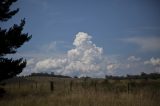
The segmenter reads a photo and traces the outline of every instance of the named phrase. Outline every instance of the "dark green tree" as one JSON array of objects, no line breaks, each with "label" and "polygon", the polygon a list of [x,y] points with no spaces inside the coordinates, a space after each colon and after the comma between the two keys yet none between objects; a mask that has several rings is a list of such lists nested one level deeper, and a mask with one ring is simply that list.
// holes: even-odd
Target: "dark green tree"
[{"label": "dark green tree", "polygon": [[[25,42],[28,42],[31,38],[32,36],[27,33],[23,33],[23,28],[25,24],[25,19],[23,19],[19,25],[15,24],[11,27],[7,29],[2,29],[0,26],[0,82],[1,82],[6,79],[11,78],[22,72],[26,65],[26,60],[25,60],[22,58],[15,60],[11,58],[10,59],[5,55],[9,54],[13,54],[16,53],[18,48],[22,46]],[[10,10],[10,6],[15,2],[18,0],[0,0],[0,21],[3,23],[8,20],[12,18],[19,10],[20,9]]]}]

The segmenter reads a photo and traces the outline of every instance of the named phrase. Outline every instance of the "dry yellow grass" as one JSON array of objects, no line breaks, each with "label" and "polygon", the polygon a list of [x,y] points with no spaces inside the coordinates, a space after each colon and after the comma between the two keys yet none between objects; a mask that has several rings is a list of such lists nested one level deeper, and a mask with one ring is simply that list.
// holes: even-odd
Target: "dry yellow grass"
[{"label": "dry yellow grass", "polygon": [[[131,91],[129,93],[125,90],[127,90],[127,81],[110,81],[110,83],[104,83],[102,79],[90,79],[86,81],[85,81],[81,79],[67,79],[49,78],[39,77],[41,78],[26,78],[31,80],[37,81],[37,88],[34,81],[34,83],[21,83],[19,88],[18,83],[11,84],[7,84],[5,88],[8,92],[7,95],[0,100],[0,106],[160,106],[160,100],[159,102],[160,96],[160,87],[159,85],[160,81],[148,81],[148,85],[143,85],[142,81],[137,81],[138,87],[132,87],[133,89],[130,88]],[[52,81],[50,80],[54,81],[54,91],[50,91],[50,85],[49,81]],[[72,85],[71,83],[70,85],[71,81],[72,80]]]}]

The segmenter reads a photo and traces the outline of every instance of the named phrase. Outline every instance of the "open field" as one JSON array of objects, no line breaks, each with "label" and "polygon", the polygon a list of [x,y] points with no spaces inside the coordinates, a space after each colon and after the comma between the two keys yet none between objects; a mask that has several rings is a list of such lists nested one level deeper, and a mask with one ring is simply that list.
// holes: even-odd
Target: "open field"
[{"label": "open field", "polygon": [[23,78],[18,78],[11,80],[7,81],[5,88],[7,92],[7,93],[4,97],[0,99],[0,105],[3,106],[160,106],[160,81],[159,79],[155,80],[148,79],[148,80],[141,79],[141,80],[109,80],[101,79],[85,78],[81,79],[77,78],[63,78],[43,77],[27,77]]}]

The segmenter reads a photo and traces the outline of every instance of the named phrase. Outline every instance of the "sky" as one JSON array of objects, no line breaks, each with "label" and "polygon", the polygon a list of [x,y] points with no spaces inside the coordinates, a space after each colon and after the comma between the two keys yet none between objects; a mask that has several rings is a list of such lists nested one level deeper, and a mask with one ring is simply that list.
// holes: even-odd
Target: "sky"
[{"label": "sky", "polygon": [[28,62],[26,67],[20,75],[27,75],[34,72],[54,72],[55,74],[59,74],[73,76],[80,76],[103,77],[106,75],[116,75],[139,74],[142,72],[148,73],[155,72],[160,72],[160,4],[160,0],[19,0],[12,5],[11,9],[21,8],[20,10],[13,18],[6,22],[1,22],[0,25],[3,28],[8,28],[15,24],[19,24],[21,19],[26,18],[26,23],[23,32],[28,33],[32,35],[32,39],[19,48],[17,54],[10,55],[16,58],[18,57],[22,57],[26,58]]}]

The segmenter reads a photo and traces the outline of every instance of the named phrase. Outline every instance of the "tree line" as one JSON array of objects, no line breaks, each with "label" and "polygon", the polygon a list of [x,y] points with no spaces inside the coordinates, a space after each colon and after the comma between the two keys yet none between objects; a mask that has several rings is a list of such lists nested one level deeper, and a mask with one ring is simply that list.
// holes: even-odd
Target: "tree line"
[{"label": "tree line", "polygon": [[118,76],[106,75],[105,78],[106,79],[121,80],[122,79],[147,79],[145,80],[150,79],[156,79],[160,78],[160,73],[155,72],[153,73],[148,73],[148,74],[144,72],[143,72],[139,75],[130,75],[122,76]]},{"label": "tree line", "polygon": [[[159,79],[160,77],[160,73],[155,73],[157,72],[153,73],[148,73],[148,74],[144,72],[140,73],[142,74],[136,75],[129,75],[129,74],[125,76],[119,76],[109,75],[105,75],[105,79],[119,80],[128,79]],[[35,76],[50,77],[65,78],[72,78],[71,76],[61,75],[55,75],[54,72],[48,73],[40,72],[42,73],[32,73],[29,75],[27,76],[33,77],[31,76]],[[73,78],[81,78],[88,79],[93,78],[88,76],[84,77],[80,77],[74,76]]]},{"label": "tree line", "polygon": [[44,73],[40,72],[42,73],[32,73],[28,76],[40,76],[47,77],[51,77],[64,78],[72,78],[70,76],[60,75],[55,75],[54,72],[48,73]]}]

